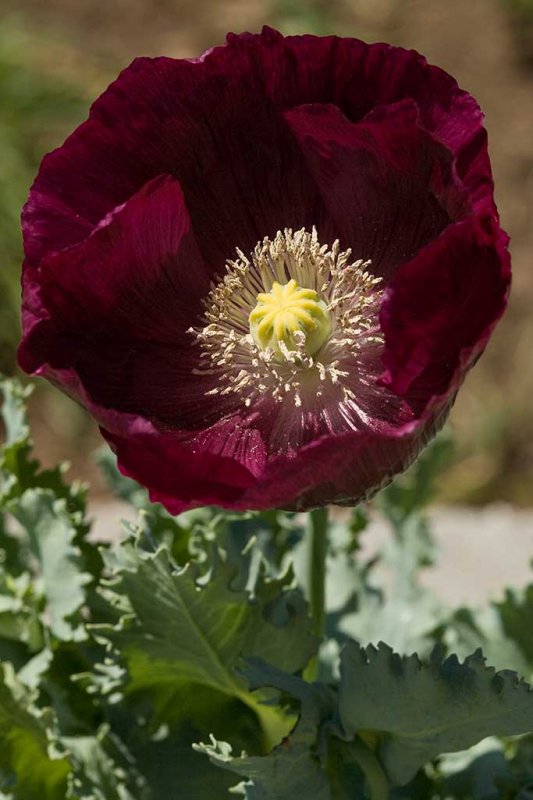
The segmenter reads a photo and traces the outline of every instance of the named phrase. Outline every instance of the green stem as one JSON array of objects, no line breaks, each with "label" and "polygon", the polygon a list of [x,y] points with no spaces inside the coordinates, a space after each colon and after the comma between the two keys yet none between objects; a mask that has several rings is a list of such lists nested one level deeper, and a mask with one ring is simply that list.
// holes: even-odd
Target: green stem
[{"label": "green stem", "polygon": [[375,754],[360,740],[356,740],[350,743],[350,752],[363,771],[367,782],[368,791],[370,800],[389,800],[389,782]]},{"label": "green stem", "polygon": [[308,580],[309,598],[311,614],[315,622],[315,627],[317,635],[322,638],[325,632],[325,592],[326,570],[326,560],[328,545],[328,511],[325,507],[312,510],[309,515],[310,555],[308,567]]}]

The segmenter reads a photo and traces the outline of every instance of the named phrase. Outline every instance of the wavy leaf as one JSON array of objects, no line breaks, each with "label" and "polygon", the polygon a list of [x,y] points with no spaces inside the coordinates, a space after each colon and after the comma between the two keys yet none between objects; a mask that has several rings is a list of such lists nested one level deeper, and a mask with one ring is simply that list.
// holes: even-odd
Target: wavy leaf
[{"label": "wavy leaf", "polygon": [[123,655],[130,675],[129,692],[144,687],[192,682],[211,687],[233,696],[246,695],[242,680],[234,670],[241,656],[258,656],[282,669],[292,672],[302,669],[317,649],[311,620],[307,617],[307,607],[299,591],[286,586],[287,579],[276,581],[263,580],[256,588],[254,598],[246,591],[236,591],[231,586],[236,573],[234,566],[218,559],[209,575],[200,576],[195,563],[180,569],[174,564],[165,545],[152,554],[126,543],[108,561],[116,576],[112,589],[117,601],[127,597],[132,612],[124,615],[118,626],[95,626],[95,634],[111,642]]},{"label": "wavy leaf", "polygon": [[28,489],[18,498],[10,502],[9,509],[12,514],[27,532],[32,552],[39,565],[49,621],[50,630],[57,638],[66,640],[85,638],[84,628],[77,622],[72,623],[71,619],[85,601],[85,588],[92,579],[90,575],[84,571],[84,561],[80,550],[75,543],[77,531],[73,524],[64,499],[57,499],[51,491],[40,489]]},{"label": "wavy leaf", "polygon": [[9,664],[0,665],[0,740],[2,744],[0,748],[0,778],[4,778],[0,789],[13,793],[17,800],[62,800],[66,797],[67,778],[69,771],[68,761],[54,750],[51,734],[52,721],[49,712],[36,709],[33,704],[33,698],[16,679]]},{"label": "wavy leaf", "polygon": [[246,779],[245,783],[240,786],[247,800],[293,800],[296,796],[310,800],[332,800],[325,758],[320,758],[317,751],[321,722],[332,714],[332,702],[325,687],[311,686],[298,678],[267,666],[256,659],[248,661],[246,673],[251,689],[268,686],[288,694],[300,702],[300,711],[297,723],[288,736],[269,754],[263,757],[248,756],[244,751],[240,756],[233,756],[231,746],[226,742],[219,742],[212,735],[210,744],[195,744],[196,750],[207,755],[213,764],[229,770]]},{"label": "wavy leaf", "polygon": [[421,662],[417,655],[402,657],[394,653],[387,645],[381,644],[377,649],[371,646],[365,649],[352,642],[345,647],[341,657],[341,675],[339,701],[340,718],[348,736],[353,736],[362,731],[372,731],[379,736],[379,756],[392,783],[403,784],[410,780],[419,768],[440,753],[461,750],[473,745],[489,735],[510,736],[533,731],[533,689],[513,672],[507,671],[498,672],[487,666],[481,653],[477,652],[460,663],[455,655],[442,660],[436,651],[428,662]]}]

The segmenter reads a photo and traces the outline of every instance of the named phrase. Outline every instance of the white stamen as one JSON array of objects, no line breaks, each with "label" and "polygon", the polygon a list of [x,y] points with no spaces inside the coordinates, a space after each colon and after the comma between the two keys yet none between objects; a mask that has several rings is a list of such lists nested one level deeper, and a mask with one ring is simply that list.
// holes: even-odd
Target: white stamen
[{"label": "white stamen", "polygon": [[[204,326],[190,330],[203,350],[196,374],[218,375],[218,385],[208,391],[209,395],[239,395],[246,408],[262,395],[268,394],[278,403],[290,398],[298,409],[306,398],[321,397],[325,384],[340,387],[345,401],[353,401],[353,391],[343,384],[363,348],[383,344],[377,318],[383,292],[376,288],[381,280],[367,272],[370,262],[360,260],[350,263],[351,250],[341,252],[338,240],[331,247],[320,245],[314,227],[311,234],[304,229],[294,232],[290,229],[278,232],[273,240],[266,238],[256,246],[250,258],[237,249],[238,258],[228,262],[226,274],[219,283],[213,286],[206,300]],[[249,314],[256,305],[258,293],[269,292],[275,282],[285,284],[293,278],[300,286],[315,290],[324,301],[332,317],[331,333],[327,341],[313,357],[305,351],[305,334],[297,331],[294,336],[295,348],[290,350],[284,341],[280,341],[278,355],[270,349],[260,350],[250,333]]]}]

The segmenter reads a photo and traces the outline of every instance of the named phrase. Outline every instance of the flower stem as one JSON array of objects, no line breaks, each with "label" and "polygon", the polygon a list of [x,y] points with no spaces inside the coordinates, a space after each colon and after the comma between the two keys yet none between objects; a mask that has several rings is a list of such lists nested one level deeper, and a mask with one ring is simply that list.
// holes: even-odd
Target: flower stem
[{"label": "flower stem", "polygon": [[359,765],[365,775],[370,800],[389,800],[389,782],[375,754],[361,741],[356,738],[350,745],[350,752],[354,759]]},{"label": "flower stem", "polygon": [[325,632],[325,595],[326,561],[328,542],[328,509],[324,507],[312,510],[309,515],[310,555],[308,567],[308,582],[310,610],[315,623],[315,629],[318,636],[322,638]]}]

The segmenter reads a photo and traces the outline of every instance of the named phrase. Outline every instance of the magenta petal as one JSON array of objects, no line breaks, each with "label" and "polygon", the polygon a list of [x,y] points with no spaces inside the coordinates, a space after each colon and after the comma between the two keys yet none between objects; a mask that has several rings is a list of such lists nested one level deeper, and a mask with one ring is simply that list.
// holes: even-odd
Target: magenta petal
[{"label": "magenta petal", "polygon": [[461,364],[466,369],[483,350],[493,328],[505,309],[510,281],[510,262],[507,247],[507,238],[490,217],[470,219],[451,226],[437,239],[420,252],[416,258],[399,269],[388,286],[381,312],[381,324],[385,337],[384,363],[387,369],[383,381],[393,391],[404,395],[408,390],[418,402],[427,402],[428,396],[440,394],[448,388],[451,378]]},{"label": "magenta petal", "polygon": [[67,139],[66,143],[44,159],[23,214],[25,250],[28,266],[35,266],[47,254],[70,246],[86,238],[107,214],[126,201],[154,176],[165,173],[175,175],[181,184],[201,252],[213,270],[222,271],[226,259],[234,257],[237,246],[249,251],[261,237],[288,226],[309,226],[320,217],[319,198],[278,109],[267,95],[257,67],[257,54],[229,46],[217,48],[198,61],[163,58],[135,60],[93,105],[90,118]]},{"label": "magenta petal", "polygon": [[302,449],[294,459],[278,458],[268,465],[256,483],[240,500],[241,508],[261,508],[280,507],[303,511],[323,504],[354,505],[370,497],[378,490],[389,483],[396,474],[409,466],[427,442],[436,432],[444,421],[450,400],[433,407],[421,420],[395,429],[391,428],[388,434],[368,430],[353,434],[325,437]]},{"label": "magenta petal", "polygon": [[117,454],[119,468],[123,473],[149,487],[150,499],[155,502],[161,502],[172,514],[177,514],[189,508],[205,505],[237,506],[246,489],[254,483],[253,475],[243,466],[233,459],[205,452],[192,454],[169,434],[140,434],[123,438],[102,430],[104,436]]},{"label": "magenta petal", "polygon": [[303,510],[327,503],[346,505],[354,504],[368,497],[391,480],[394,475],[407,467],[443,423],[451,399],[445,398],[427,410],[422,420],[381,433],[368,431],[340,436],[326,436],[301,449],[294,457],[278,457],[269,463],[255,476],[236,460],[202,450],[191,454],[188,444],[184,445],[173,439],[172,435],[129,432],[127,438],[101,431],[116,452],[121,471],[149,487],[150,499],[161,502],[172,514],[208,504],[240,510],[280,507],[295,510]]},{"label": "magenta petal", "polygon": [[126,69],[93,106],[89,119],[63,145],[45,158],[24,211],[24,239],[28,266],[35,266],[45,254],[68,247],[86,238],[105,216],[139,190],[148,180],[161,173],[174,174],[181,182],[202,253],[213,268],[218,271],[237,245],[246,250],[260,238],[288,226],[296,228],[322,222],[322,206],[280,118],[282,112],[304,104],[335,104],[349,120],[359,121],[375,108],[412,98],[419,110],[422,125],[456,155],[458,175],[478,199],[491,203],[492,185],[481,112],[473,98],[459,89],[453,78],[430,64],[418,53],[384,45],[368,45],[356,39],[306,36],[285,38],[269,28],[259,35],[229,36],[227,46],[217,47],[195,60],[139,59]]},{"label": "magenta petal", "polygon": [[406,99],[413,100],[419,110],[422,125],[456,156],[458,176],[478,202],[487,202],[493,209],[491,172],[482,112],[474,98],[459,88],[454,78],[441,69],[428,63],[424,57],[415,51],[380,43],[370,45],[357,39],[306,35],[285,37],[270,28],[265,28],[260,35],[243,34],[229,38],[230,47],[251,50],[260,67],[267,90],[277,106],[284,109],[311,103],[334,104],[350,121],[359,121],[378,106],[395,104]]},{"label": "magenta petal", "polygon": [[338,233],[342,247],[351,246],[355,258],[371,259],[373,273],[389,276],[399,264],[409,259],[426,244],[440,234],[452,218],[463,214],[464,202],[460,190],[454,182],[451,153],[419,126],[418,109],[411,100],[381,109],[357,124],[351,123],[336,107],[320,105],[306,106],[287,112],[286,117],[300,143]]},{"label": "magenta petal", "polygon": [[[88,339],[99,338],[105,331],[110,335],[131,336],[175,344],[183,338],[183,329],[194,321],[209,285],[209,277],[198,251],[179,183],[171,177],[161,176],[148,184],[123,207],[119,208],[93,235],[77,246],[50,256],[42,263],[37,273],[30,271],[26,277],[39,283],[40,294],[31,296],[30,314],[46,322],[51,316],[55,332]],[[61,359],[61,353],[51,353],[49,357]]]},{"label": "magenta petal", "polygon": [[197,361],[192,336],[186,331],[202,313],[202,301],[209,288],[209,277],[198,251],[178,181],[169,177],[160,177],[149,183],[90,237],[80,244],[45,259],[35,277],[40,283],[39,292],[26,292],[25,330],[19,350],[19,362],[26,371],[35,372],[47,363],[47,370],[75,367],[87,391],[94,401],[103,405],[168,420],[169,414],[174,420],[188,408],[197,421],[204,408],[198,401],[210,387],[192,373]]}]

